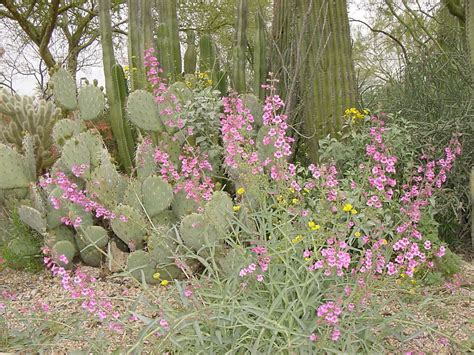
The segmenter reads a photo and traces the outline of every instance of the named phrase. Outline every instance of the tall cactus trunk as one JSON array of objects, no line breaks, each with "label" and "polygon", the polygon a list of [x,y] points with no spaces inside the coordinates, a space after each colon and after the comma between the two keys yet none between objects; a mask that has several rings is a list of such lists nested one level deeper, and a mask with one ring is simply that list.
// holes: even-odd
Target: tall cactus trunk
[{"label": "tall cactus trunk", "polygon": [[163,67],[164,75],[174,78],[182,72],[182,66],[181,51],[179,37],[178,26],[177,7],[176,0],[158,0],[158,7],[160,23],[158,30],[158,46],[162,53],[158,57],[163,63]]},{"label": "tall cactus trunk", "polygon": [[146,75],[144,65],[145,35],[144,17],[143,14],[146,0],[128,0],[128,49],[131,84],[132,90],[143,89],[146,85]]},{"label": "tall cactus trunk", "polygon": [[262,15],[259,12],[256,16],[256,27],[254,57],[254,75],[255,85],[254,90],[256,95],[262,102],[265,98],[265,91],[261,85],[266,83],[267,75],[267,60],[266,53],[267,49],[266,32],[266,28],[264,20]]},{"label": "tall cactus trunk", "polygon": [[201,35],[199,42],[199,70],[202,72],[207,72],[209,73],[214,87],[220,90],[222,95],[225,95],[227,88],[226,74],[220,70],[220,64],[219,60],[217,56],[217,49],[215,44],[212,40],[209,35]]},{"label": "tall cactus trunk", "polygon": [[[319,139],[328,135],[337,133],[342,128],[342,117],[345,109],[356,104],[357,92],[354,69],[352,59],[352,52],[346,0],[314,0],[310,2],[288,1],[276,1],[280,7],[275,10],[292,11],[295,15],[292,22],[284,19],[285,13],[275,15],[280,26],[292,26],[294,32],[286,27],[274,29],[281,37],[283,44],[278,50],[285,53],[285,67],[289,67],[293,78],[287,78],[288,100],[293,100],[297,97],[301,97],[299,116],[305,136],[311,137],[305,141],[308,159],[314,162],[318,161]],[[294,101],[291,106],[294,110],[297,106]]]},{"label": "tall cactus trunk", "polygon": [[99,5],[100,31],[102,47],[105,82],[107,95],[110,108],[110,121],[113,134],[117,144],[119,159],[120,164],[127,173],[131,172],[132,168],[133,140],[130,127],[123,111],[123,104],[121,100],[120,88],[117,82],[114,81],[113,68],[116,63],[113,48],[111,19],[110,14],[111,4],[111,0],[100,0]]},{"label": "tall cactus trunk", "polygon": [[469,57],[471,70],[471,85],[474,93],[474,0],[465,0],[465,10],[466,22],[465,27],[467,48],[469,53]]},{"label": "tall cactus trunk", "polygon": [[142,13],[144,32],[144,49],[145,51],[151,48],[156,49],[156,43],[154,37],[154,23],[152,13],[153,4],[153,0],[144,0],[143,13]]},{"label": "tall cactus trunk", "polygon": [[237,18],[235,32],[235,42],[233,50],[232,77],[232,81],[233,89],[239,93],[244,93],[246,90],[245,69],[246,59],[246,50],[247,44],[246,35],[248,12],[247,0],[239,0],[237,10]]},{"label": "tall cactus trunk", "polygon": [[184,57],[184,73],[187,74],[192,74],[196,71],[197,57],[197,51],[195,43],[195,36],[194,32],[190,30],[190,31],[187,32],[187,48]]}]

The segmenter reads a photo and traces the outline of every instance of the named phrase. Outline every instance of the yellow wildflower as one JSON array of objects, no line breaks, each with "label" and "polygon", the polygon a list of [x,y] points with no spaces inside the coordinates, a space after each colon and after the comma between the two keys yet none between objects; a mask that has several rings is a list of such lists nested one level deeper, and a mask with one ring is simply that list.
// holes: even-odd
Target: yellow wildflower
[{"label": "yellow wildflower", "polygon": [[356,209],[352,209],[351,212],[352,215],[356,215],[358,212]]},{"label": "yellow wildflower", "polygon": [[236,205],[234,206],[233,207],[233,211],[236,212],[240,211],[241,207],[240,205]]},{"label": "yellow wildflower", "polygon": [[298,205],[299,201],[297,198],[293,198],[292,200],[292,204],[296,205],[297,203]]},{"label": "yellow wildflower", "polygon": [[416,280],[412,279],[411,281],[410,279],[411,284],[414,284],[412,285],[416,284]]},{"label": "yellow wildflower", "polygon": [[301,235],[297,235],[295,238],[293,238],[291,242],[293,243],[291,244],[296,244],[302,241],[305,238]]},{"label": "yellow wildflower", "polygon": [[167,286],[169,283],[170,282],[166,280],[162,280],[160,284],[163,286]]},{"label": "yellow wildflower", "polygon": [[316,231],[314,230],[318,230],[322,227],[318,224],[317,225],[314,221],[310,221],[308,222],[308,226],[311,230]]},{"label": "yellow wildflower", "polygon": [[208,79],[210,80],[207,80],[207,85],[211,86],[212,84],[212,80]]},{"label": "yellow wildflower", "polygon": [[353,208],[354,207],[350,204],[348,203],[343,206],[343,211],[346,212],[350,212]]},{"label": "yellow wildflower", "polygon": [[154,278],[152,279],[159,280],[160,278],[160,274],[161,273],[157,272],[155,273],[154,273],[152,277]]},{"label": "yellow wildflower", "polygon": [[382,239],[382,245],[387,245],[388,243],[386,239]]},{"label": "yellow wildflower", "polygon": [[239,195],[243,195],[245,193],[245,189],[242,187],[241,187],[235,192]]},{"label": "yellow wildflower", "polygon": [[361,233],[358,231],[354,233],[355,237],[357,237],[357,238],[361,236]]}]

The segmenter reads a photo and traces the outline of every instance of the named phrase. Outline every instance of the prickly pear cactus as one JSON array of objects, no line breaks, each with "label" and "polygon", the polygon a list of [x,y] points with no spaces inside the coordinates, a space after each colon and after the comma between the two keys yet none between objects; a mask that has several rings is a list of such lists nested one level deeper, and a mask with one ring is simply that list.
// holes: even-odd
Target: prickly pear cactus
[{"label": "prickly pear cactus", "polygon": [[152,94],[143,90],[137,90],[130,94],[128,99],[127,106],[128,117],[132,123],[141,129],[154,132],[163,130],[163,126],[160,120],[159,115],[158,107]]},{"label": "prickly pear cactus", "polygon": [[78,101],[79,115],[82,120],[94,120],[98,118],[103,114],[105,106],[105,98],[103,92],[97,87],[93,85],[86,85],[88,86],[81,87],[77,99]]},{"label": "prickly pear cactus", "polygon": [[31,207],[22,205],[24,206],[19,207],[17,211],[18,211],[19,216],[22,221],[33,229],[40,233],[45,233],[47,226],[47,222],[46,220],[39,211]]},{"label": "prickly pear cactus", "polygon": [[54,141],[58,146],[62,146],[70,139],[75,136],[79,135],[85,128],[82,122],[80,121],[68,119],[62,119],[55,124],[52,131],[52,137]]},{"label": "prickly pear cactus", "polygon": [[143,205],[147,214],[150,216],[155,216],[169,207],[173,199],[173,191],[171,186],[165,181],[161,177],[153,176],[149,177],[143,181],[141,190],[143,198]]},{"label": "prickly pear cactus", "polygon": [[133,250],[142,249],[144,244],[144,240],[147,232],[146,228],[147,224],[145,219],[141,214],[131,207],[126,205],[122,205],[117,207],[114,211],[116,218],[111,221],[111,227],[115,234]]},{"label": "prickly pear cactus", "polygon": [[[55,243],[51,250],[51,255],[54,262],[60,266],[66,269],[71,269],[73,265],[72,261],[76,253],[76,246],[72,243],[68,241],[60,241]],[[62,256],[66,257],[67,263],[63,260],[62,261]]]},{"label": "prickly pear cactus", "polygon": [[55,98],[57,103],[63,108],[69,111],[72,111],[76,109],[78,103],[76,95],[76,85],[74,79],[65,68],[60,68],[52,75],[51,80],[53,94]]},{"label": "prickly pear cactus", "polygon": [[104,255],[102,251],[106,246],[108,242],[108,235],[107,230],[99,226],[91,226],[81,229],[76,239],[77,244],[80,252],[81,258],[87,265],[92,266],[99,266],[101,263]]},{"label": "prickly pear cactus", "polygon": [[5,145],[0,143],[0,189],[6,189],[23,188],[28,187],[31,181],[30,171],[25,166],[25,162],[24,157],[11,148]]},{"label": "prickly pear cactus", "polygon": [[150,254],[142,250],[138,250],[129,254],[127,261],[127,268],[131,275],[137,280],[151,284],[159,282],[155,279],[152,277],[155,273],[155,264],[152,260]]},{"label": "prickly pear cactus", "polygon": [[196,211],[197,211],[200,206],[198,203],[191,199],[188,199],[185,192],[182,190],[175,194],[172,204],[172,210],[175,215],[179,219]]},{"label": "prickly pear cactus", "polygon": [[214,245],[218,238],[217,232],[214,227],[210,222],[204,215],[195,213],[193,213],[183,218],[181,222],[179,230],[181,238],[186,246],[190,247],[196,251],[199,251],[204,248]]},{"label": "prickly pear cactus", "polygon": [[231,220],[233,213],[233,204],[232,200],[228,194],[222,191],[217,191],[213,193],[212,198],[206,204],[204,208],[204,214],[207,219],[211,224],[215,226],[216,230],[222,235],[227,231],[230,226]]},{"label": "prickly pear cactus", "polygon": [[142,181],[148,177],[153,175],[157,172],[157,168],[156,164],[154,160],[154,148],[152,142],[148,139],[144,139],[138,146],[136,152],[135,162],[137,173],[138,179]]}]

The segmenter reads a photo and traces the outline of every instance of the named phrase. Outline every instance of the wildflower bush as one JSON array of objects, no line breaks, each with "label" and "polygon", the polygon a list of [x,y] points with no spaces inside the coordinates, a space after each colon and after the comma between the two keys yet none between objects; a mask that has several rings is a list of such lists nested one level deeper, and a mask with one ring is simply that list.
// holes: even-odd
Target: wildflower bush
[{"label": "wildflower bush", "polygon": [[[276,93],[272,81],[266,87],[268,94],[261,108],[256,107],[255,101],[232,94],[221,101],[210,88],[190,89],[186,83],[169,86],[161,80],[159,64],[151,51],[146,51],[145,62],[152,94],[140,90],[130,94],[127,106],[130,120],[147,134],[136,150],[135,176],[124,176],[118,172],[99,138],[86,131],[70,139],[62,148],[62,157],[40,181],[41,192],[30,191],[32,206],[20,206],[19,213],[30,226],[44,236],[44,263],[60,281],[70,298],[80,301],[83,309],[114,332],[124,333],[131,323],[143,324],[138,340],[128,351],[140,351],[145,344],[152,344],[156,352],[174,351],[206,353],[237,352],[383,352],[385,338],[394,333],[405,320],[402,313],[388,319],[379,316],[385,302],[377,298],[376,290],[386,285],[401,284],[414,295],[420,282],[434,282],[457,272],[457,261],[437,236],[433,214],[436,194],[442,187],[461,152],[458,136],[454,135],[441,152],[428,151],[420,156],[402,143],[411,138],[400,126],[389,124],[385,113],[372,114],[352,108],[346,111],[347,124],[340,139],[321,141],[321,163],[306,166],[290,161],[293,140],[282,100]],[[132,308],[120,313],[111,301],[93,289],[97,280],[72,265],[80,258],[85,263],[98,267],[105,260],[146,287],[146,283],[156,283],[167,289],[171,300],[148,304],[156,316],[148,317]],[[111,254],[112,245],[126,256],[127,262],[121,265]],[[146,120],[141,107],[149,108],[161,121]]]}]

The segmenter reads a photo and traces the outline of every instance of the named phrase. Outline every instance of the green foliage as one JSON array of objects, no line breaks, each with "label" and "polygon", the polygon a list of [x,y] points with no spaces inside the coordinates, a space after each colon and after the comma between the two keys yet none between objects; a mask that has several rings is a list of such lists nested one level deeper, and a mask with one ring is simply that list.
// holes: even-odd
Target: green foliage
[{"label": "green foliage", "polygon": [[10,216],[6,216],[0,219],[0,232],[2,236],[0,239],[0,255],[5,261],[5,266],[13,269],[31,271],[38,271],[42,269],[41,253],[40,249],[42,245],[42,238],[38,233],[32,230],[25,224],[21,220],[17,212],[13,212]]},{"label": "green foliage", "polygon": [[472,118],[473,112],[470,89],[470,72],[466,54],[456,50],[441,54],[429,52],[420,52],[416,54],[405,68],[403,75],[398,80],[394,80],[381,87],[374,98],[371,93],[364,98],[368,100],[374,99],[380,102],[384,110],[400,113],[393,118],[394,123],[402,117],[399,127],[405,126],[409,133],[410,141],[398,141],[420,156],[422,152],[437,151],[443,149],[453,133],[461,133],[460,139],[463,150],[458,163],[450,174],[447,187],[439,194],[436,213],[436,219],[440,224],[441,238],[449,242],[453,248],[465,249],[465,245],[470,243],[470,226],[469,177],[474,151],[474,124]]}]

